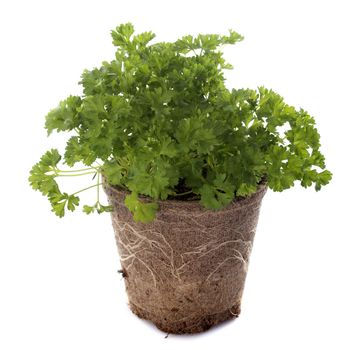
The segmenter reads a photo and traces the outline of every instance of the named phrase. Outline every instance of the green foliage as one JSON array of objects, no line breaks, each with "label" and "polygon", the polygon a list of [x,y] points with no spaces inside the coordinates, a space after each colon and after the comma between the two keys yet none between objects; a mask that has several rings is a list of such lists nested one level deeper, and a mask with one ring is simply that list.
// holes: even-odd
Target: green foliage
[{"label": "green foliage", "polygon": [[113,206],[103,205],[97,201],[96,204],[92,206],[84,205],[83,208],[83,212],[87,214],[90,214],[96,212],[99,214],[100,214],[104,212],[109,212],[113,211]]},{"label": "green foliage", "polygon": [[133,213],[134,220],[137,222],[142,221],[140,222],[148,223],[152,221],[153,220],[155,215],[158,208],[158,204],[156,203],[145,203],[138,199],[138,196],[136,192],[133,192],[125,197],[125,204],[129,210]]},{"label": "green foliage", "polygon": [[[231,30],[227,36],[214,34],[193,36],[186,36],[174,42],[149,43],[156,37],[153,33],[147,32],[135,35],[133,26],[129,23],[118,26],[111,34],[116,49],[115,58],[109,62],[102,62],[101,67],[83,71],[80,83],[83,89],[83,96],[70,96],[47,114],[45,127],[49,133],[65,131],[71,133],[62,161],[70,167],[82,162],[87,168],[80,170],[60,170],[56,167],[62,160],[57,150],[48,151],[31,170],[29,181],[34,189],[42,192],[50,201],[54,212],[59,216],[63,216],[66,209],[73,211],[79,203],[78,191],[72,194],[61,193],[55,178],[62,176],[94,175],[98,183],[90,187],[96,187],[98,199],[95,205],[82,207],[85,213],[111,211],[112,207],[99,203],[99,192],[101,176],[111,185],[132,191],[125,199],[125,204],[133,214],[135,221],[151,222],[158,208],[157,200],[164,200],[171,196],[181,196],[182,192],[188,192],[198,197],[205,208],[218,210],[228,205],[236,196],[245,197],[255,192],[259,183],[264,179],[273,191],[282,191],[293,186],[298,179],[305,188],[314,184],[317,191],[331,180],[332,175],[325,167],[325,160],[320,151],[320,136],[317,131],[314,119],[303,109],[298,110],[284,102],[283,98],[272,90],[261,87],[256,90],[246,89],[234,89],[230,91],[225,87],[224,70],[233,68],[224,60],[221,48],[225,45],[232,45],[244,38]],[[139,195],[148,197],[147,201],[140,200]]]},{"label": "green foliage", "polygon": [[30,172],[29,181],[34,190],[38,190],[44,195],[48,197],[52,207],[52,211],[59,217],[63,217],[65,213],[65,208],[73,212],[79,204],[79,197],[75,196],[75,194],[69,195],[66,193],[61,193],[55,179],[58,175],[59,169],[58,171],[57,165],[60,161],[61,157],[56,149],[52,149],[51,151],[48,151],[43,155],[38,163],[34,165]]}]

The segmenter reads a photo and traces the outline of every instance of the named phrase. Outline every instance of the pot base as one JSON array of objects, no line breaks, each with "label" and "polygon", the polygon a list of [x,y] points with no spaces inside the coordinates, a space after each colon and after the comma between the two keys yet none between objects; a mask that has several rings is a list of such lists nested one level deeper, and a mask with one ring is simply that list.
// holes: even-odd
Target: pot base
[{"label": "pot base", "polygon": [[240,303],[232,306],[231,308],[223,312],[215,314],[202,316],[203,317],[190,317],[185,320],[178,322],[170,322],[165,319],[162,319],[139,307],[132,303],[129,303],[129,306],[132,312],[140,318],[148,320],[155,324],[157,328],[166,333],[177,334],[191,334],[203,332],[209,329],[213,326],[228,320],[234,319],[238,317],[241,311],[240,307]]}]

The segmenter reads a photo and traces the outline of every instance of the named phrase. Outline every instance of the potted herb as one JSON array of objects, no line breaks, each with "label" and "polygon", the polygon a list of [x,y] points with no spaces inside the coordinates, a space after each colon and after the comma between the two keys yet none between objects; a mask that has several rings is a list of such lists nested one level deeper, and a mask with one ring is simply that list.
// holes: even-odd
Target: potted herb
[{"label": "potted herb", "polygon": [[[97,198],[95,204],[83,206],[83,212],[111,212],[130,307],[138,316],[151,320],[163,331],[175,333],[192,333],[202,331],[219,322],[238,316],[247,268],[262,199],[268,187],[275,191],[282,191],[293,186],[298,179],[303,187],[314,185],[317,191],[331,180],[331,173],[325,169],[325,160],[320,150],[320,137],[315,127],[315,120],[303,109],[298,110],[286,104],[280,95],[263,87],[256,90],[244,89],[227,90],[223,70],[233,68],[224,59],[220,49],[224,45],[231,45],[242,40],[240,35],[232,31],[227,35],[210,35],[186,36],[174,42],[149,43],[156,36],[150,32],[135,35],[132,24],[122,24],[112,31],[113,44],[117,47],[114,60],[102,63],[102,67],[83,71],[81,83],[84,93],[80,96],[70,96],[47,114],[45,126],[49,134],[54,131],[70,133],[63,158],[55,148],[46,152],[30,172],[29,180],[32,187],[48,197],[54,213],[60,217],[64,216],[66,210],[74,211],[79,204],[79,189],[74,193],[62,192],[56,180],[62,176],[92,176],[95,182],[87,188],[96,190]],[[101,185],[108,194],[109,204],[101,204],[99,197]],[[61,162],[69,167],[83,163],[83,169],[62,169]]]}]

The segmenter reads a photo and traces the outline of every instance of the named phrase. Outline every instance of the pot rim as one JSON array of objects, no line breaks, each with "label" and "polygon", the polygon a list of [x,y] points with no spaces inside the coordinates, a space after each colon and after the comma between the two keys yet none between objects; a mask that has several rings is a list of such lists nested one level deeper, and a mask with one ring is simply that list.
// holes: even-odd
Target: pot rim
[{"label": "pot rim", "polygon": [[[175,207],[184,207],[196,209],[200,208],[205,210],[216,211],[214,210],[208,209],[202,206],[199,199],[190,199],[186,200],[172,199],[174,198],[164,200],[158,199],[153,199],[150,197],[145,195],[139,194],[138,197],[144,202],[156,202],[162,207],[174,206]],[[267,183],[265,179],[258,184],[257,191],[248,196],[244,197],[236,197],[232,200],[230,204],[220,210],[222,211],[236,205],[242,206],[246,203],[248,204],[255,197],[267,191]],[[124,199],[126,195],[130,194],[132,192],[130,190],[122,188],[123,187],[108,184],[105,178],[103,178],[103,186],[105,190],[108,190],[118,197],[122,197]]]}]

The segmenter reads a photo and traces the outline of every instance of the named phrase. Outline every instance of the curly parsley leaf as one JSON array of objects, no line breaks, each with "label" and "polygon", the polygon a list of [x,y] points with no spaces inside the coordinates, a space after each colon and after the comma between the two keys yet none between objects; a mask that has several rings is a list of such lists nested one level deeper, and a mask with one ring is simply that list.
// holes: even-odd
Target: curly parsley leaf
[{"label": "curly parsley leaf", "polygon": [[158,209],[158,204],[156,203],[145,203],[138,199],[138,196],[136,192],[132,192],[132,193],[126,196],[124,202],[127,208],[133,213],[133,217],[136,222],[140,222],[147,223],[151,222],[154,218]]},{"label": "curly parsley leaf", "polygon": [[232,200],[234,196],[233,188],[229,181],[224,174],[218,174],[217,176],[211,184],[207,183],[202,186],[198,191],[201,196],[200,202],[205,208],[210,209],[218,210],[223,208],[229,204]]},{"label": "curly parsley leaf", "polygon": [[58,186],[54,178],[56,177],[56,167],[61,159],[61,157],[56,148],[52,150],[48,151],[41,157],[40,161],[33,166],[30,172],[29,181],[30,184],[34,190],[39,190],[43,195],[47,195],[59,192]]},{"label": "curly parsley leaf", "polygon": [[121,184],[121,181],[123,177],[123,174],[124,168],[115,160],[111,161],[108,161],[104,163],[103,168],[103,172],[109,184],[113,185],[117,185]]},{"label": "curly parsley leaf", "polygon": [[55,193],[57,194],[51,194],[49,197],[52,206],[52,210],[57,216],[62,217],[65,215],[65,209],[67,209],[71,211],[74,211],[79,204],[79,197],[65,193],[61,194],[59,193]]},{"label": "curly parsley leaf", "polygon": [[60,102],[58,106],[47,114],[46,119],[45,128],[47,129],[49,136],[55,129],[57,132],[64,131],[69,131],[73,129],[79,125],[79,119],[80,121],[79,112],[79,108],[82,102],[81,98],[77,96],[70,96],[65,100]]},{"label": "curly parsley leaf", "polygon": [[90,214],[96,212],[99,214],[106,212],[112,212],[113,210],[113,206],[107,205],[103,205],[98,202],[96,202],[95,205],[91,206],[85,205],[83,207],[83,212],[89,215]]}]

